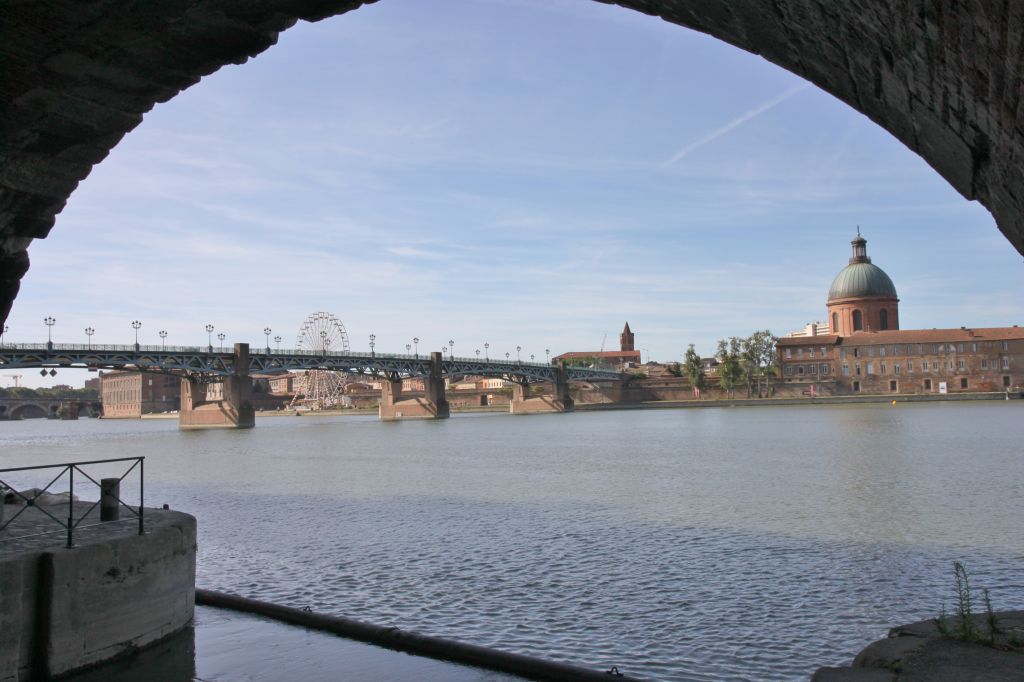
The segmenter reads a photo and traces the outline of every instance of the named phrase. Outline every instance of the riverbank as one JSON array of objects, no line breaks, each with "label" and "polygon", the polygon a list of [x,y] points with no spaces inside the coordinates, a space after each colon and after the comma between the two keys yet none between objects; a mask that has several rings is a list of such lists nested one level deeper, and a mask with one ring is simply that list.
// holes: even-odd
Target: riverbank
[{"label": "riverbank", "polygon": [[998,392],[979,393],[931,394],[896,395],[888,394],[839,396],[759,398],[716,399],[710,400],[680,400],[619,403],[576,403],[575,407],[576,411],[594,411],[611,410],[736,407],[830,405],[931,402],[993,401],[1020,400],[1021,394]]}]

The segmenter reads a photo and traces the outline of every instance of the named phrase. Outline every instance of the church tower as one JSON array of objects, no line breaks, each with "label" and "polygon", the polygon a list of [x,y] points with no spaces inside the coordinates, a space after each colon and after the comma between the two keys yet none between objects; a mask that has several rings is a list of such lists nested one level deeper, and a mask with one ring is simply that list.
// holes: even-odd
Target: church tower
[{"label": "church tower", "polygon": [[620,351],[634,351],[634,335],[631,331],[627,321],[620,336]]}]

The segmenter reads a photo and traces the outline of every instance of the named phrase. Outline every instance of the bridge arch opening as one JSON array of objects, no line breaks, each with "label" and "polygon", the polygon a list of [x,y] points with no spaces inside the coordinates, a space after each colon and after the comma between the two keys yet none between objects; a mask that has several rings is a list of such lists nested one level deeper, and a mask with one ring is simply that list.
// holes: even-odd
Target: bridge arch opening
[{"label": "bridge arch opening", "polygon": [[[923,158],[963,196],[984,203],[1016,250],[1024,252],[1024,200],[1014,188],[1024,185],[1021,87],[1024,58],[1011,52],[1024,23],[1019,16],[1000,16],[994,3],[988,14],[967,8],[923,9],[892,0],[867,13],[842,5],[824,11],[816,2],[735,4],[724,0],[646,1],[622,0],[614,3],[701,32],[762,57],[802,77],[869,117]],[[128,25],[115,21],[118,11],[76,8],[74,22],[55,22],[63,10],[49,3],[33,3],[4,18],[18,38],[10,66],[14,77],[0,87],[12,107],[10,143],[3,155],[6,171],[0,186],[0,318],[6,318],[28,264],[27,246],[33,239],[45,237],[72,190],[156,102],[164,102],[226,64],[239,63],[269,48],[294,22],[341,15],[370,2],[279,0],[241,11],[232,3],[212,0],[202,5],[141,10]],[[979,36],[988,37],[991,51],[978,61],[974,49]],[[934,55],[952,52],[957,59],[940,59]],[[42,34],[37,27],[61,25]]]},{"label": "bridge arch opening", "polygon": [[26,404],[12,408],[10,414],[10,419],[37,419],[46,418],[50,416],[46,408],[41,405],[35,404]]}]

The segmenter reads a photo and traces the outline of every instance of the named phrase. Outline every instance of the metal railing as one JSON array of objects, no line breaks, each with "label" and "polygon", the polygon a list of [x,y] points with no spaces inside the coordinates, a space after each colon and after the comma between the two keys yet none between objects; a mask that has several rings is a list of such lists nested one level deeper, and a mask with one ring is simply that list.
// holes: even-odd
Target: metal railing
[{"label": "metal railing", "polygon": [[[0,475],[15,472],[60,469],[44,488],[36,490],[30,498],[0,477],[0,491],[5,496],[12,493],[24,502],[19,511],[5,521],[0,515],[0,542],[50,534],[57,531],[52,531],[9,537],[2,534],[5,529],[27,510],[32,507],[46,515],[66,531],[66,548],[74,548],[74,530],[80,526],[85,528],[102,524],[96,523],[81,526],[86,517],[101,503],[103,493],[111,496],[117,501],[117,508],[124,507],[137,517],[139,535],[145,534],[144,525],[144,456],[88,461],[0,469]],[[82,467],[91,465],[108,464],[118,462],[134,462],[123,474],[117,478],[118,485],[137,467],[139,471],[139,503],[137,509],[123,501],[118,494],[108,489],[104,490],[99,481],[88,474]],[[37,499],[47,492],[52,486],[63,478],[67,474],[68,478],[68,515],[66,521],[59,519],[42,505],[36,503]],[[100,498],[94,503],[76,520],[74,516],[74,485],[76,471],[97,486],[101,493]]]}]

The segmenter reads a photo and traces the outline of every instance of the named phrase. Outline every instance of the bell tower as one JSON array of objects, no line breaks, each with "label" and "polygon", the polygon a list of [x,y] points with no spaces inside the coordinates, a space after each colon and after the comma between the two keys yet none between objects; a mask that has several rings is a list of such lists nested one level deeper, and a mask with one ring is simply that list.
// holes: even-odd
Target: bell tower
[{"label": "bell tower", "polygon": [[627,321],[620,336],[620,351],[634,351],[634,335],[630,329]]}]

